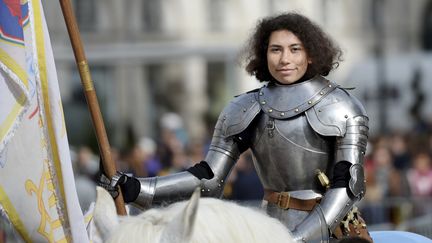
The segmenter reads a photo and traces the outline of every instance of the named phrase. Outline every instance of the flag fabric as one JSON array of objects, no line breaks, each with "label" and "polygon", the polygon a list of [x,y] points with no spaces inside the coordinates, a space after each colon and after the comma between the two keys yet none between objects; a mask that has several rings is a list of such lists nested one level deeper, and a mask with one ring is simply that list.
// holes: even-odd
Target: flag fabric
[{"label": "flag fabric", "polygon": [[76,191],[57,77],[51,46],[44,15],[40,0],[0,0],[0,214],[6,217],[20,237],[27,242],[89,242],[83,216],[79,205]]}]

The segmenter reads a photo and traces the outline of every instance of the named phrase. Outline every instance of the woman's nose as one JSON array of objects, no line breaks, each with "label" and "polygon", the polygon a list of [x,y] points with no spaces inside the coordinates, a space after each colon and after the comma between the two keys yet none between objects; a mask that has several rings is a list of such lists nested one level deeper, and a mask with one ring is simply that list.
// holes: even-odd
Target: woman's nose
[{"label": "woman's nose", "polygon": [[281,58],[280,61],[282,64],[286,64],[291,62],[291,56],[289,52],[285,51],[284,50],[281,54]]}]

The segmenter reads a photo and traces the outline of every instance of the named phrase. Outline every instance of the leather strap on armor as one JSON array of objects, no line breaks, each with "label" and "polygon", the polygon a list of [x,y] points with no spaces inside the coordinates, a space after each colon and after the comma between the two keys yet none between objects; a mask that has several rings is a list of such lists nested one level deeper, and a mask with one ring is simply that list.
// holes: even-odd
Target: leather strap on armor
[{"label": "leather strap on armor", "polygon": [[303,211],[312,211],[313,208],[320,202],[321,198],[319,197],[312,199],[305,200],[292,197],[290,195],[288,192],[276,192],[266,189],[264,191],[264,198],[268,203],[272,203],[283,209],[293,209]]}]

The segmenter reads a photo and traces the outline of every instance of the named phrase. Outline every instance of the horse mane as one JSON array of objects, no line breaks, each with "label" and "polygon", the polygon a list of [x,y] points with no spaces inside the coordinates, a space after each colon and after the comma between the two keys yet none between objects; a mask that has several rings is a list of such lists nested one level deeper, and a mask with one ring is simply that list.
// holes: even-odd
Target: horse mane
[{"label": "horse mane", "polygon": [[[184,242],[196,243],[209,242],[245,243],[262,242],[293,242],[292,237],[289,231],[285,226],[276,219],[270,217],[262,211],[258,209],[241,206],[233,202],[211,198],[199,198],[199,193],[196,202],[195,213],[192,217],[194,222],[190,222],[186,225],[178,224],[187,227],[190,233],[190,238],[186,238]],[[178,242],[173,234],[176,234],[171,225],[178,219],[180,214],[186,210],[193,199],[192,200],[175,203],[166,207],[154,208],[148,210],[137,216],[122,216],[118,217],[118,225],[109,233],[109,237],[105,238],[106,242]],[[98,220],[95,214],[95,220]]]}]

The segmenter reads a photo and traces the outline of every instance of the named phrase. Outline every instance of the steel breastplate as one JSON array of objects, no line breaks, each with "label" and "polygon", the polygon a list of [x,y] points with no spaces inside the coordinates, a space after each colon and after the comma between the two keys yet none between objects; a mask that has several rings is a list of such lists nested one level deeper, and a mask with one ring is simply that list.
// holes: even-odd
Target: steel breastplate
[{"label": "steel breastplate", "polygon": [[316,133],[308,123],[305,115],[301,114],[289,119],[281,120],[273,119],[265,114],[261,116],[257,126],[252,148],[255,166],[264,188],[277,191],[313,190],[317,192],[323,192],[324,188],[320,184],[315,171],[318,169],[331,176],[331,171],[334,152],[334,139],[322,137]]},{"label": "steel breastplate", "polygon": [[330,177],[332,170],[332,166],[334,154],[334,138],[322,136],[315,132],[309,124],[304,112],[314,106],[338,86],[319,75],[309,80],[297,84],[287,85],[268,85],[262,88],[256,95],[256,99],[259,103],[264,114],[259,117],[253,141],[252,150],[254,157],[255,168],[262,181],[264,188],[278,191],[313,190],[319,192],[325,190],[320,184],[316,174],[317,169],[324,172]]}]

